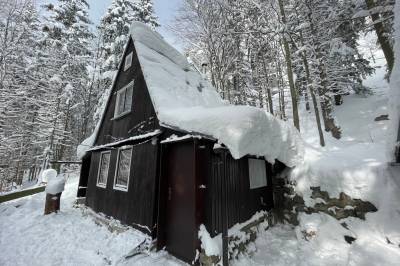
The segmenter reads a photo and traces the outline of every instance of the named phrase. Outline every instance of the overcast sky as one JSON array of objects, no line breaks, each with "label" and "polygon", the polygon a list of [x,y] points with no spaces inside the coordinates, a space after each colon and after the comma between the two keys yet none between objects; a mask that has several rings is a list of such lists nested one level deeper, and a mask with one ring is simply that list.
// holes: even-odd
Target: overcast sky
[{"label": "overcast sky", "polygon": [[[165,26],[171,23],[175,15],[176,11],[179,7],[182,0],[153,0],[156,15],[159,17],[159,21],[161,26],[157,31],[164,36],[167,41],[174,46],[179,49],[181,47],[172,33],[166,30]],[[107,8],[110,4],[112,0],[88,0],[90,7],[90,14],[92,22],[97,25],[100,19],[104,14]]]}]

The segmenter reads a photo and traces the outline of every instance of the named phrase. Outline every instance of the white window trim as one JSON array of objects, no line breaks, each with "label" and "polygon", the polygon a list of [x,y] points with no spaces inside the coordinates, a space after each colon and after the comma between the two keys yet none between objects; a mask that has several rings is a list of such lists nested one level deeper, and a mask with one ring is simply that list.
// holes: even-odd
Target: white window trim
[{"label": "white window trim", "polygon": [[[113,186],[113,189],[116,190],[127,192],[129,187],[130,176],[131,168],[132,154],[133,150],[133,146],[123,146],[118,149],[116,166],[115,170]],[[117,178],[119,162],[120,152],[127,149],[131,149],[131,155],[129,163],[129,167],[128,178],[126,187],[119,185],[116,184],[116,178]]]},{"label": "white window trim", "polygon": [[[265,164],[265,160],[259,159],[249,158],[248,161],[248,165],[249,179],[249,183],[250,189],[255,189],[259,188],[266,187],[268,186],[267,173]],[[250,168],[250,161],[262,161],[263,163],[263,168],[264,172],[265,180],[261,180],[263,181],[262,184],[256,183],[257,184],[252,184],[252,178]],[[257,179],[256,181],[258,181]]]},{"label": "white window trim", "polygon": [[[100,157],[98,170],[96,184],[97,187],[106,188],[107,184],[109,168],[111,160],[111,151],[104,151],[100,153]],[[105,184],[99,183],[99,178],[101,169],[101,165],[103,156],[103,154],[108,154],[106,153],[110,154],[109,161],[107,167],[106,174],[107,172],[106,177]]]},{"label": "white window trim", "polygon": [[133,52],[130,52],[125,58],[124,67],[124,71],[128,70],[132,65],[133,57]]},{"label": "white window trim", "polygon": [[[116,100],[115,108],[114,113],[114,117],[112,118],[118,118],[127,114],[131,112],[131,110],[127,110],[119,114],[118,115],[119,103],[119,99],[121,94],[125,91],[131,86],[133,87],[134,85],[134,81],[131,81],[131,82],[122,88],[117,91],[116,94],[117,95]],[[132,110],[133,101],[131,104],[131,108]],[[133,91],[133,88],[132,89]],[[132,102],[132,99],[131,100]],[[125,102],[124,103],[125,105]]]}]

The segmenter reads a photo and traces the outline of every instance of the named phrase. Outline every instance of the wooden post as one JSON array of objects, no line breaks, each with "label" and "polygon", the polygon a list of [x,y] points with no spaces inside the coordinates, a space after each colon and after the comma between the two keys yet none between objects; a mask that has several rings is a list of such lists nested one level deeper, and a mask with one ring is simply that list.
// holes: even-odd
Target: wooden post
[{"label": "wooden post", "polygon": [[46,198],[44,214],[46,215],[54,212],[58,212],[60,209],[60,202],[61,194],[63,193],[58,193],[54,195],[52,194],[46,194]]},{"label": "wooden post", "polygon": [[227,186],[227,177],[228,173],[227,166],[227,149],[223,147],[217,147],[219,148],[214,148],[215,153],[219,154],[221,159],[222,165],[222,181],[221,183],[222,187],[221,191],[222,191],[221,196],[222,202],[221,200],[222,206],[222,248],[223,254],[222,258],[223,266],[229,266],[228,243],[228,206],[227,208],[228,200],[227,195],[228,191]]}]

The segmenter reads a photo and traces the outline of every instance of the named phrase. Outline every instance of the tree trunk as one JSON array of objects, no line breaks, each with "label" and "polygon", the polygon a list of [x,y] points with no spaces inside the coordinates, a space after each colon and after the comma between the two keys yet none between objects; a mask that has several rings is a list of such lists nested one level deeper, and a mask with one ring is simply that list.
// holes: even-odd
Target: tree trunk
[{"label": "tree trunk", "polygon": [[[381,18],[378,12],[370,15],[372,20],[374,24],[374,28],[378,38],[378,41],[381,47],[385,57],[387,63],[389,74],[390,75],[392,71],[394,63],[394,54],[393,49],[390,43],[389,37],[390,35],[385,28],[382,22],[378,22],[382,19]],[[365,0],[368,9],[370,10],[376,7],[374,0]]]},{"label": "tree trunk", "polygon": [[332,106],[330,97],[328,95],[327,80],[325,67],[323,63],[322,57],[319,45],[319,42],[314,39],[317,35],[312,17],[312,10],[310,6],[308,6],[309,10],[308,18],[310,25],[312,36],[312,40],[315,51],[315,58],[318,63],[317,67],[320,85],[319,88],[319,94],[321,98],[322,96],[321,102],[321,106],[323,121],[324,121],[325,131],[330,132],[334,138],[339,139],[341,138],[341,131],[340,127],[335,124],[335,121],[331,114],[332,112]]},{"label": "tree trunk", "polygon": [[[314,108],[314,111],[316,119],[319,136],[321,146],[325,146],[325,142],[322,128],[321,123],[318,105],[318,101],[317,101],[313,86],[312,85],[312,81],[310,75],[309,67],[305,52],[302,53],[302,54],[305,70],[307,82],[307,87],[309,88]],[[302,40],[302,34],[300,34],[301,38]]]},{"label": "tree trunk", "polygon": [[267,87],[266,89],[267,93],[268,101],[269,110],[272,115],[274,114],[273,105],[272,97],[271,92],[269,85],[269,80],[268,73],[266,67],[265,58],[263,58],[263,67],[266,78]]},{"label": "tree trunk", "polygon": [[[294,83],[293,73],[292,66],[291,56],[289,44],[286,38],[286,34],[285,31],[282,40],[285,53],[285,59],[287,67],[287,73],[289,84],[291,96],[292,105],[293,117],[293,122],[296,128],[300,131],[299,117],[298,113],[297,98],[297,94],[296,89]],[[282,22],[285,26],[286,24],[286,20],[284,8],[283,0],[278,0],[280,11]]]}]

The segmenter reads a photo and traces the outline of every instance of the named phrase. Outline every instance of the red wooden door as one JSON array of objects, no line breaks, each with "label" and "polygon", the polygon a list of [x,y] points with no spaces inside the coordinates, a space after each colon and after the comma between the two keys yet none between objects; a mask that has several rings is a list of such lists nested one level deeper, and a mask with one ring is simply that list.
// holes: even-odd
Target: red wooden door
[{"label": "red wooden door", "polygon": [[165,235],[165,242],[167,251],[181,259],[190,263],[194,260],[197,241],[197,232],[195,214],[195,199],[196,195],[195,191],[194,152],[194,147],[193,142],[186,142],[182,143],[177,143],[168,147],[168,151],[163,161],[166,163],[167,191],[166,190],[167,199]]}]

